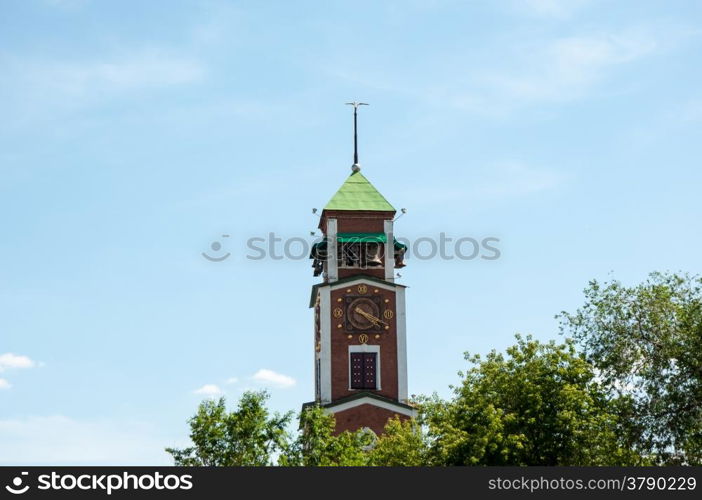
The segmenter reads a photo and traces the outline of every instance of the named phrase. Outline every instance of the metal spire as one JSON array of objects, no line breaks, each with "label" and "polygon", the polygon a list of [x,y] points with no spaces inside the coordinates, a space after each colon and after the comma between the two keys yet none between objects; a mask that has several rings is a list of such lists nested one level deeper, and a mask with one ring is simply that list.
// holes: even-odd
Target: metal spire
[{"label": "metal spire", "polygon": [[368,106],[368,103],[358,102],[350,102],[345,104],[354,106],[354,164],[352,165],[352,169],[355,173],[360,170],[360,167],[358,159],[358,152],[357,129],[357,111],[358,107],[364,105]]}]

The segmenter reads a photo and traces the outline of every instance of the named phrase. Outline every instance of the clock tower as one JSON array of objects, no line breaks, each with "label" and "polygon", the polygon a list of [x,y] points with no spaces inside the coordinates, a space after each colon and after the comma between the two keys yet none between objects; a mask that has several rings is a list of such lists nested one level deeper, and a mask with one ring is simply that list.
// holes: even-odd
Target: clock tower
[{"label": "clock tower", "polygon": [[408,418],[415,416],[416,411],[408,403],[405,295],[405,286],[395,282],[395,268],[404,267],[403,258],[406,247],[394,239],[393,221],[396,211],[361,172],[356,158],[350,175],[322,211],[319,224],[324,239],[314,245],[310,257],[313,261],[314,275],[322,277],[322,281],[312,287],[310,306],[314,311],[315,401],[304,405],[318,404],[335,416],[337,433],[366,427],[381,435],[388,419],[393,417]]}]

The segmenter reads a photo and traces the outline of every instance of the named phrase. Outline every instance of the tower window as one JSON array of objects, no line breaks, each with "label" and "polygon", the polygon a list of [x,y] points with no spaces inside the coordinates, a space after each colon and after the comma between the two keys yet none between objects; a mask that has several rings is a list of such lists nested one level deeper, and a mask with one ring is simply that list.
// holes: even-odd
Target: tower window
[{"label": "tower window", "polygon": [[377,353],[363,353],[359,352],[350,354],[351,372],[351,389],[366,389],[375,390],[377,387]]},{"label": "tower window", "polygon": [[357,268],[361,269],[374,268],[383,268],[384,244],[377,242],[340,242],[337,251],[338,266],[341,268]]}]

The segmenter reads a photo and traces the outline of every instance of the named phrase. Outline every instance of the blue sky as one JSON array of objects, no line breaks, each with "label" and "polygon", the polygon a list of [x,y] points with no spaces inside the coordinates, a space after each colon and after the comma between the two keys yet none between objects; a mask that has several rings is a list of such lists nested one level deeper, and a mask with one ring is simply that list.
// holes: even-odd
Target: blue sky
[{"label": "blue sky", "polygon": [[[587,280],[611,276],[633,284],[655,269],[699,273],[702,104],[702,4],[695,1],[616,1],[594,0],[315,2],[101,2],[86,0],[18,1],[0,3],[0,437],[0,464],[169,464],[163,447],[187,444],[187,421],[202,398],[222,392],[232,401],[248,388],[269,388],[273,409],[296,409],[313,397],[312,312],[306,308],[314,279],[307,260],[247,260],[246,240],[253,237],[307,238],[318,222],[310,208],[323,206],[349,174],[352,156],[350,100],[370,102],[360,115],[360,155],[364,173],[393,204],[409,211],[396,225],[396,235],[410,237],[498,237],[500,260],[410,259],[400,279],[407,286],[410,393],[448,393],[467,351],[481,353],[510,346],[517,331],[545,339],[558,338],[556,312],[578,308]],[[208,262],[200,253],[232,254],[221,263]]]}]

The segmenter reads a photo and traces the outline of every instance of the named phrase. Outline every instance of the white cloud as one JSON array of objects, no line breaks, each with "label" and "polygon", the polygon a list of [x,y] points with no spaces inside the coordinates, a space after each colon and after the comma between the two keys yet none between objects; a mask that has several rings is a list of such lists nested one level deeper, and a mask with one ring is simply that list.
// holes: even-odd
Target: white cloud
[{"label": "white cloud", "polygon": [[214,384],[206,384],[199,388],[194,391],[195,394],[203,395],[209,397],[215,397],[221,395],[223,392],[220,387]]},{"label": "white cloud", "polygon": [[134,421],[98,420],[79,420],[59,415],[0,420],[0,465],[70,465],[74,464],[91,465],[167,465],[172,464],[164,449],[168,444],[169,438],[158,436],[159,430],[152,425]]},{"label": "white cloud", "polygon": [[65,9],[74,9],[82,7],[89,1],[87,0],[45,0],[45,3],[50,6]]},{"label": "white cloud", "polygon": [[451,187],[447,188],[445,184],[423,184],[419,187],[407,185],[401,190],[400,197],[415,200],[414,204],[419,203],[429,206],[438,203],[456,203],[464,206],[466,199],[473,200],[475,206],[479,206],[479,202],[490,203],[519,198],[555,190],[570,181],[570,175],[566,172],[544,167],[535,167],[519,161],[505,161],[498,163],[474,168],[469,179],[458,177],[451,179]]},{"label": "white cloud", "polygon": [[261,384],[279,388],[289,388],[294,386],[296,382],[292,377],[272,371],[268,369],[259,369],[251,378],[255,381]]},{"label": "white cloud", "polygon": [[6,369],[10,369],[31,368],[36,366],[36,362],[32,360],[28,357],[23,355],[16,355],[12,353],[5,353],[0,355],[0,373]]},{"label": "white cloud", "polygon": [[6,379],[0,378],[0,390],[8,389],[12,387],[12,386]]},{"label": "white cloud", "polygon": [[112,98],[165,87],[191,84],[202,80],[207,72],[204,65],[197,59],[156,49],[133,50],[128,54],[89,60],[46,60],[0,54],[0,64],[3,68],[0,78],[0,105],[8,108],[20,119],[16,126],[55,116],[55,112],[64,112],[106,102]]},{"label": "white cloud", "polygon": [[685,103],[682,108],[679,114],[680,118],[683,122],[697,122],[702,121],[702,99],[698,99],[694,100],[691,100]]},{"label": "white cloud", "polygon": [[655,52],[659,46],[656,37],[641,31],[632,31],[627,33],[570,37],[557,39],[541,45],[524,45],[512,56],[509,69],[486,69],[475,72],[462,89],[455,88],[445,91],[446,96],[456,107],[493,114],[500,114],[519,106],[542,102],[564,102],[583,97],[615,67],[641,59]]},{"label": "white cloud", "polygon": [[[525,37],[520,31],[487,44],[478,51],[463,51],[445,55],[431,62],[432,72],[390,74],[379,66],[375,68],[369,62],[362,78],[344,68],[327,67],[326,71],[333,76],[362,87],[383,91],[429,104],[434,107],[447,106],[483,115],[500,117],[526,105],[567,102],[587,97],[600,83],[617,75],[619,69],[656,54],[668,52],[693,36],[699,36],[698,31],[682,26],[662,24],[650,27],[643,25],[611,32],[591,32],[574,36],[536,39],[530,30]],[[545,10],[562,2],[536,2]],[[622,86],[606,86],[608,92],[615,91]]]},{"label": "white cloud", "polygon": [[227,379],[225,383],[228,384],[235,384],[239,382],[239,379],[236,377],[231,377]]},{"label": "white cloud", "polygon": [[591,0],[514,0],[513,5],[514,9],[518,11],[523,12],[542,17],[550,17],[563,18],[570,17],[573,13],[591,2]]},{"label": "white cloud", "polygon": [[53,89],[74,95],[80,95],[110,91],[117,91],[185,84],[200,80],[204,74],[204,69],[199,62],[182,57],[167,55],[154,50],[124,58],[109,60],[76,63],[70,62],[46,63],[29,67],[25,75],[39,83],[50,85]]},{"label": "white cloud", "polygon": [[497,165],[491,169],[489,174],[483,182],[478,182],[475,187],[474,196],[482,198],[502,198],[523,196],[554,189],[560,185],[566,179],[565,175],[551,170],[532,167],[519,162],[506,162]]}]

